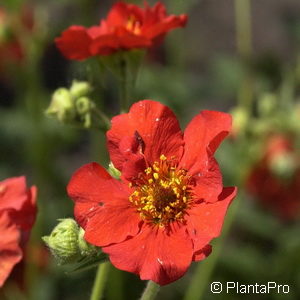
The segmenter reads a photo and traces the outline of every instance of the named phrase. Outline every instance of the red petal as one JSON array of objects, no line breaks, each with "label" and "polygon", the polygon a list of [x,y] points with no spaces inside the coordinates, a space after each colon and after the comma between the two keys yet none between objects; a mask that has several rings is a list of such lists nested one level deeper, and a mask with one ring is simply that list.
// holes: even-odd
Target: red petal
[{"label": "red petal", "polygon": [[129,236],[133,236],[138,232],[139,228],[140,217],[136,212],[129,201],[130,190],[127,186],[110,176],[105,169],[96,163],[91,163],[82,167],[74,173],[67,188],[69,196],[75,201],[75,205],[74,214],[77,221],[86,231],[86,238],[90,243],[101,246],[122,241]]},{"label": "red petal", "polygon": [[0,237],[1,235],[0,243],[0,287],[2,287],[5,281],[9,275],[13,268],[22,258],[22,252],[19,246],[20,238],[20,233],[16,225],[12,223],[9,216],[7,212],[2,211],[0,215]]},{"label": "red petal", "polygon": [[235,187],[225,187],[219,197],[219,201],[212,203],[201,203],[193,207],[188,211],[187,226],[188,232],[194,243],[194,247],[195,253],[199,250],[206,246],[212,239],[216,237],[220,234],[226,212],[229,205],[236,194],[237,190]]},{"label": "red petal", "polygon": [[119,244],[109,246],[102,249],[104,252],[109,254],[112,264],[119,269],[139,274],[142,280],[151,280],[161,285],[164,285],[172,282],[183,276],[187,270],[191,262],[193,250],[191,240],[187,238],[184,227],[180,230],[168,232],[162,228],[156,227],[152,227],[148,225],[144,225],[138,235]]},{"label": "red petal", "polygon": [[113,53],[122,49],[126,50],[134,48],[142,48],[147,47],[151,45],[151,41],[143,36],[137,36],[130,33],[124,30],[123,29],[123,33],[115,33],[102,35],[92,41],[90,46],[90,50],[93,55],[109,55]]},{"label": "red petal", "polygon": [[119,145],[124,138],[128,140],[128,137],[136,137],[144,149],[143,152],[148,163],[151,164],[155,161],[159,161],[159,156],[163,154],[168,157],[175,156],[176,158],[180,158],[182,154],[182,147],[183,143],[182,138],[182,134],[176,117],[172,111],[167,107],[157,102],[150,100],[145,100],[137,102],[133,105],[128,113],[117,116],[112,119],[112,127],[107,133],[108,143],[108,147],[111,159],[115,166],[118,170],[123,170],[123,165],[127,160],[125,153],[119,149]]},{"label": "red petal", "polygon": [[199,250],[194,253],[193,258],[192,260],[195,261],[200,261],[204,259],[211,254],[212,250],[212,246],[210,245],[206,245],[204,248]]},{"label": "red petal", "polygon": [[171,30],[179,27],[183,27],[185,26],[187,21],[187,16],[185,15],[175,16],[171,15],[173,16],[169,16],[162,21],[157,23],[150,26],[146,29],[143,30],[143,33],[147,38],[154,39],[162,35],[164,35]]},{"label": "red petal", "polygon": [[35,221],[37,212],[36,202],[37,188],[34,186],[29,189],[26,192],[27,199],[26,200],[23,204],[21,209],[18,211],[14,211],[16,210],[11,211],[10,214],[14,219],[13,219],[15,224],[21,228],[22,232],[23,242],[26,242],[29,237],[29,232],[31,229]]},{"label": "red petal", "polygon": [[98,209],[95,214],[90,217],[86,224],[85,231],[85,239],[90,243],[100,247],[105,246],[116,243],[119,243],[130,237],[134,236],[138,233],[141,221],[140,217],[135,208],[133,208],[127,197],[127,202],[119,203],[114,203],[113,205],[105,204],[102,209]]},{"label": "red petal", "polygon": [[68,196],[75,201],[75,214],[79,220],[76,220],[81,224],[81,220],[95,213],[95,210],[102,207],[106,203],[124,201],[124,197],[128,199],[129,192],[123,184],[110,176],[110,175],[103,167],[96,163],[91,163],[83,166],[74,173],[67,187]]},{"label": "red petal", "polygon": [[134,16],[137,20],[141,22],[142,20],[143,14],[141,8],[133,4],[127,4],[123,2],[117,2],[111,9],[107,17],[107,22],[108,26],[114,27],[119,26],[126,26],[126,24],[130,17]]},{"label": "red petal", "polygon": [[61,37],[55,39],[56,45],[67,59],[83,60],[91,56],[90,49],[90,44],[92,40],[86,28],[82,26],[71,26],[66,30],[62,33]]},{"label": "red petal", "polygon": [[206,169],[203,169],[203,171],[196,174],[193,178],[195,180],[196,184],[193,190],[194,195],[195,199],[203,200],[206,202],[216,202],[218,199],[218,197],[222,191],[223,187],[222,181],[222,177],[217,161],[211,156],[208,160]]},{"label": "red petal", "polygon": [[27,200],[28,198],[28,191],[26,185],[26,180],[24,176],[20,177],[17,177],[9,178],[1,182],[0,183],[0,210],[5,209],[14,209],[18,211],[20,211]]},{"label": "red petal", "polygon": [[203,171],[206,167],[208,157],[213,155],[219,145],[229,132],[231,128],[231,116],[226,113],[214,111],[203,111],[195,117],[194,117],[187,127],[184,133],[184,139],[185,143],[184,154],[180,164],[180,167],[187,169],[191,175]]}]

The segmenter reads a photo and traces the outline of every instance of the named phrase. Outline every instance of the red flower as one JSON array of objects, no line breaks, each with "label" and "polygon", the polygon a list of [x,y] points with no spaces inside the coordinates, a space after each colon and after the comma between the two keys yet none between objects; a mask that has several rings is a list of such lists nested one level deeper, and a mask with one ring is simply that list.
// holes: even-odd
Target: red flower
[{"label": "red flower", "polygon": [[[300,215],[300,203],[299,199],[300,191],[300,170],[299,166],[300,158],[295,152],[291,138],[283,135],[274,135],[267,141],[265,152],[261,160],[259,160],[249,174],[246,185],[250,193],[257,197],[265,207],[269,209],[284,220],[293,219]],[[289,177],[285,178],[276,173],[276,168],[274,171],[274,165],[286,157],[288,157],[294,161],[290,167],[294,169]]]},{"label": "red flower", "polygon": [[75,25],[70,27],[62,33],[62,37],[56,38],[56,44],[67,59],[83,60],[91,56],[98,55],[108,55],[120,50],[129,50],[135,48],[147,48],[159,43],[167,32],[177,27],[181,27],[185,26],[187,19],[186,15],[175,16],[171,15],[167,16],[166,10],[163,4],[159,2],[151,8],[145,1],[145,7],[143,9],[133,4],[129,4],[122,2],[118,2],[112,8],[105,20],[101,20],[100,25],[94,26],[87,28]]},{"label": "red flower", "polygon": [[35,202],[36,196],[36,187],[34,186],[29,189],[26,186],[26,182],[25,177],[17,177],[13,178],[10,178],[0,182],[0,234],[1,238],[0,243],[0,287],[2,286],[16,264],[21,260],[23,255],[22,248],[28,239],[31,227],[32,227],[35,220],[36,212],[36,206]]},{"label": "red flower", "polygon": [[169,108],[157,102],[146,100],[133,104],[129,113],[117,116],[112,119],[112,127],[107,134],[109,153],[114,166],[123,173],[120,181],[111,177],[105,169],[96,163],[87,164],[75,172],[68,186],[68,194],[75,202],[75,218],[85,230],[85,239],[92,244],[102,247],[103,251],[108,254],[113,265],[120,269],[139,274],[142,279],[150,279],[162,285],[167,284],[183,276],[192,262],[204,259],[211,251],[210,241],[219,235],[227,208],[236,193],[236,189],[232,187],[223,188],[221,174],[217,163],[213,156],[215,151],[230,129],[231,125],[231,116],[225,113],[212,111],[203,111],[194,118],[183,133],[175,116]]}]

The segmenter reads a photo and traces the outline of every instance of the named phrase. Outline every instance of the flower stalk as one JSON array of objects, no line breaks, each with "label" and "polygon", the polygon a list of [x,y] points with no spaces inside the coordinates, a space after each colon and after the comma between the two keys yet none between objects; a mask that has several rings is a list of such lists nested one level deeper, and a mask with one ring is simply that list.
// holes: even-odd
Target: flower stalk
[{"label": "flower stalk", "polygon": [[103,296],[103,294],[105,286],[106,281],[108,276],[107,277],[110,267],[110,263],[108,262],[107,262],[100,264],[98,267],[95,279],[90,300],[100,300]]},{"label": "flower stalk", "polygon": [[155,299],[157,294],[158,294],[160,287],[159,285],[154,282],[150,280],[151,281],[148,281],[147,285],[140,299],[141,300],[151,300]]}]

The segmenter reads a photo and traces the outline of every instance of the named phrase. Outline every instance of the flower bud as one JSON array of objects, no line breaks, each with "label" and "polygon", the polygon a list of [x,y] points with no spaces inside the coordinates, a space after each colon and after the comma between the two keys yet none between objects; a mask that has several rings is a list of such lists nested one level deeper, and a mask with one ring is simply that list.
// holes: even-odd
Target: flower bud
[{"label": "flower bud", "polygon": [[273,157],[270,162],[270,168],[273,174],[280,178],[285,179],[291,179],[294,174],[297,166],[295,160],[294,156],[290,153],[281,153],[279,156],[279,154]]},{"label": "flower bud", "polygon": [[68,122],[73,121],[76,116],[76,111],[74,101],[72,96],[70,92],[65,88],[59,88],[54,92],[50,105],[46,111],[46,113],[48,116],[57,118],[59,121],[64,122]]},{"label": "flower bud", "polygon": [[236,136],[244,132],[245,129],[249,120],[249,116],[246,110],[242,108],[238,107],[235,107],[231,112],[233,119],[233,127],[232,132],[233,136]]},{"label": "flower bud", "polygon": [[76,100],[76,109],[79,115],[83,115],[91,112],[92,108],[94,107],[94,103],[87,97],[81,97]]},{"label": "flower bud", "polygon": [[60,223],[54,228],[50,235],[42,238],[46,244],[48,246],[60,265],[76,262],[80,257],[80,250],[78,246],[78,238],[79,228],[75,220],[70,218],[66,219],[59,219]]},{"label": "flower bud", "polygon": [[108,171],[111,176],[117,179],[119,179],[121,175],[121,173],[118,169],[117,170],[114,166],[112,162],[109,163]]},{"label": "flower bud", "polygon": [[85,241],[84,237],[85,231],[81,228],[80,227],[78,234],[78,245],[80,253],[83,256],[92,256],[97,254],[98,252],[99,254],[99,248],[95,247],[95,246],[90,244]]},{"label": "flower bud", "polygon": [[87,82],[83,81],[78,81],[74,80],[70,89],[70,91],[71,95],[75,98],[80,98],[80,97],[88,95],[92,90],[92,89],[91,85]]},{"label": "flower bud", "polygon": [[276,100],[277,102],[276,95],[270,93],[266,93],[259,99],[258,104],[258,110],[261,116],[271,115],[274,111],[276,106]]}]

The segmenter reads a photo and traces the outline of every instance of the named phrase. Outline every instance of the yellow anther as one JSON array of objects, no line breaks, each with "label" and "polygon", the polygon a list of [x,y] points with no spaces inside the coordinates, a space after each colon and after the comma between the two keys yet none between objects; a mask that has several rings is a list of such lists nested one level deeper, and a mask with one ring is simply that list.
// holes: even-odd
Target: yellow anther
[{"label": "yellow anther", "polygon": [[147,175],[151,174],[152,170],[151,166],[150,168],[149,166],[146,170],[145,168],[145,172]]},{"label": "yellow anther", "polygon": [[160,157],[160,160],[165,161],[167,159],[165,155],[162,154]]},{"label": "yellow anther", "polygon": [[190,197],[189,196],[190,193],[188,189],[189,177],[185,170],[178,170],[177,167],[175,158],[168,160],[165,155],[161,154],[159,162],[154,162],[152,166],[146,168],[143,173],[138,174],[141,183],[136,183],[132,186],[136,189],[129,197],[129,201],[136,206],[136,210],[140,213],[141,219],[159,226],[164,226],[169,223],[183,218],[185,211],[189,206]]},{"label": "yellow anther", "polygon": [[159,174],[157,173],[153,173],[153,177],[157,180],[159,178]]}]

